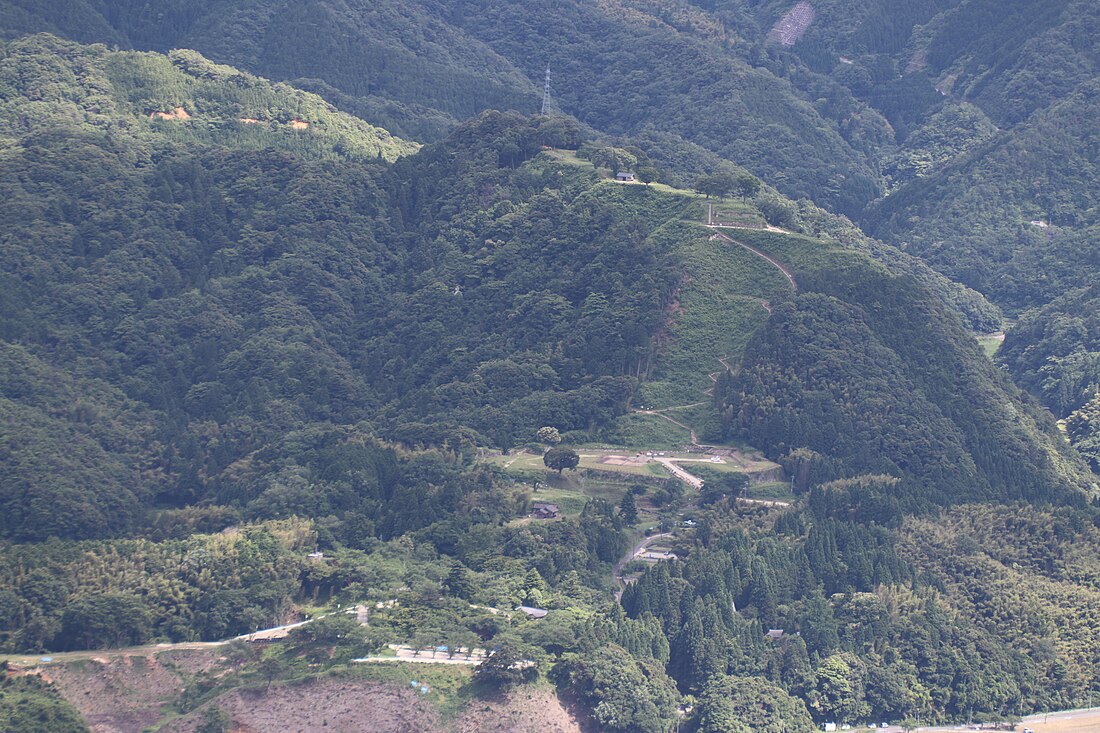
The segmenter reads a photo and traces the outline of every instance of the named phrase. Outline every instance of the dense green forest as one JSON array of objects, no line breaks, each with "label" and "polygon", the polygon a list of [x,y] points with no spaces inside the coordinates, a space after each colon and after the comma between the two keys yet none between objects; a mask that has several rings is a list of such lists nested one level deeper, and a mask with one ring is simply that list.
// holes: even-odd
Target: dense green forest
[{"label": "dense green forest", "polygon": [[[282,130],[265,131],[273,143],[261,150],[232,136],[212,147],[164,126],[207,127],[197,119],[149,121],[122,106],[101,116],[125,124],[97,127],[97,119],[69,119],[14,95],[8,106],[29,128],[6,153],[5,178],[5,350],[5,449],[13,469],[5,478],[4,534],[17,539],[105,536],[142,526],[142,508],[232,500],[242,505],[264,492],[265,481],[286,469],[284,448],[268,460],[257,451],[314,425],[321,435],[363,421],[408,446],[444,446],[462,463],[479,440],[507,446],[546,424],[582,430],[623,412],[675,279],[671,260],[648,244],[646,234],[681,205],[640,188],[592,187],[593,179],[538,165],[520,167],[543,143],[568,144],[578,131],[568,124],[489,114],[442,144],[389,169],[334,146],[281,146]],[[105,73],[132,59],[40,38],[12,43],[3,62],[10,68],[50,60],[59,86],[76,67],[92,78],[72,90],[71,107],[88,115],[125,93]],[[103,99],[79,96],[88,88],[100,88]]]},{"label": "dense green forest", "polygon": [[[1097,475],[1100,470],[1100,340],[1096,208],[1095,9],[1082,0],[823,2],[794,43],[773,31],[792,3],[730,0],[532,3],[428,0],[162,3],[0,0],[0,365],[0,652],[40,653],[226,639],[311,614],[369,603],[369,629],[338,613],[308,624],[262,655],[227,645],[232,670],[180,695],[175,713],[189,714],[221,690],[328,673],[390,644],[492,650],[471,684],[505,690],[540,678],[568,691],[608,731],[810,731],[823,722],[986,720],[1084,704],[1099,689]],[[637,453],[653,435],[774,460],[779,504],[745,501],[746,476],[703,468],[704,489],[658,474],[576,469],[586,445]],[[2,672],[0,725],[84,729],[51,685]],[[643,532],[666,534],[672,562],[626,562]],[[509,467],[512,452],[561,444],[533,474]],[[993,361],[973,338],[1003,328],[1002,309],[1014,319]],[[551,522],[527,517],[540,491],[564,510]],[[551,115],[533,115],[547,64],[554,82]],[[550,609],[544,619],[525,619],[518,605]],[[630,169],[638,183],[609,180]]]},{"label": "dense green forest", "polygon": [[[1049,418],[1022,400],[1005,410],[1006,399],[1019,399],[1014,386],[998,372],[954,320],[909,277],[892,275],[879,265],[845,251],[827,251],[804,238],[760,232],[738,232],[737,238],[791,263],[801,291],[788,301],[774,304],[772,316],[747,345],[739,371],[721,376],[713,394],[726,432],[766,448],[817,481],[883,473],[901,479],[901,484],[877,485],[879,503],[866,518],[885,522],[890,512],[911,511],[920,503],[942,503],[1000,497],[1033,499],[1058,493],[1063,480],[1083,487],[1091,481],[1071,451],[1066,451]],[[1038,435],[1045,435],[1046,451],[1034,451]]]},{"label": "dense green forest", "polygon": [[[0,25],[8,34],[47,31],[75,38],[163,51],[182,46],[252,72],[302,85],[393,131],[422,140],[437,139],[457,122],[488,108],[537,111],[541,78],[550,64],[558,108],[595,127],[619,135],[651,128],[697,143],[753,170],[793,196],[806,196],[843,213],[854,214],[880,191],[879,180],[868,160],[865,140],[889,140],[886,122],[835,84],[836,105],[855,113],[843,125],[813,107],[812,100],[766,70],[754,68],[729,47],[733,40],[718,23],[678,3],[656,3],[649,9],[633,2],[590,3],[443,3],[415,0],[333,2],[257,4],[231,0],[173,4],[166,12],[148,13],[142,3],[115,2],[107,12],[86,1],[41,8],[9,0],[0,5],[11,19]],[[87,19],[78,25],[72,23],[74,15]]]},{"label": "dense green forest", "polygon": [[768,34],[790,8],[785,2],[617,2],[605,4],[449,3],[409,0],[376,3],[254,4],[231,0],[175,4],[155,13],[119,2],[106,9],[82,0],[45,5],[5,0],[0,31],[9,36],[40,30],[137,49],[196,48],[211,58],[318,92],[339,106],[416,140],[438,140],[462,120],[486,108],[536,110],[542,73],[551,66],[555,107],[606,133],[660,137],[663,153],[682,158],[692,144],[744,165],[793,198],[804,197],[861,221],[870,234],[905,246],[937,268],[1013,310],[1048,302],[1066,288],[1085,285],[1097,272],[1093,247],[1093,137],[1096,5],[1085,0],[995,2],[991,0],[925,0],[921,2],[818,3],[803,36],[787,47]]},{"label": "dense green forest", "polygon": [[7,677],[5,670],[0,669],[4,676],[0,683],[0,724],[3,730],[27,733],[87,733],[89,729],[75,709],[60,698],[50,685],[35,677]]},{"label": "dense green forest", "polygon": [[[1086,267],[1066,267],[1065,260],[1096,237],[1079,233],[1092,225],[1093,101],[1097,7],[1088,1],[923,0],[919,2],[816,3],[812,20],[792,45],[776,42],[769,32],[790,9],[789,3],[730,0],[542,4],[417,1],[285,3],[257,4],[231,0],[171,4],[157,12],[122,1],[104,8],[85,0],[46,4],[7,0],[0,5],[0,32],[8,36],[43,30],[75,38],[143,49],[195,48],[216,60],[317,91],[342,107],[413,139],[438,140],[461,120],[488,108],[535,111],[543,72],[552,67],[555,106],[594,127],[615,134],[660,135],[666,148],[694,144],[748,167],[787,194],[862,220],[872,234],[906,245],[943,271],[1014,309],[1040,304],[1096,275],[1094,256]],[[1033,219],[1061,228],[1058,232],[1033,231]],[[1050,255],[1049,238],[1067,248]]]},{"label": "dense green forest", "polygon": [[717,155],[747,167],[786,194],[852,217],[872,235],[898,245],[1012,312],[1045,304],[1066,289],[1087,285],[1097,274],[1093,156],[1097,8],[1087,0],[923,0],[916,2],[815,3],[810,23],[787,45],[770,32],[791,9],[789,2],[621,0],[605,4],[441,3],[425,0],[256,4],[237,0],[168,3],[155,12],[140,3],[75,0],[46,4],[7,0],[0,4],[0,35],[11,37],[37,31],[138,49],[194,48],[217,61],[295,84],[403,136],[422,141],[440,140],[463,119],[489,108],[536,111],[543,73],[551,67],[554,107],[599,130],[648,140],[650,158],[671,160],[662,173],[673,182],[686,185],[698,171],[683,161]]},{"label": "dense green forest", "polygon": [[998,358],[1020,385],[1032,392],[1057,416],[1064,419],[1068,436],[1078,451],[1090,461],[1094,471],[1100,471],[1100,287],[1094,286],[1070,291],[1044,307],[1026,311],[1006,339]]},{"label": "dense green forest", "polygon": [[[143,527],[148,509],[230,502],[255,518],[350,512],[400,532],[380,508],[397,493],[370,450],[346,457],[348,478],[318,459],[308,444],[370,444],[372,435],[413,447],[440,447],[467,464],[477,444],[510,449],[547,424],[566,432],[599,428],[626,411],[641,376],[649,374],[666,308],[678,284],[677,257],[660,228],[697,210],[691,198],[601,182],[593,168],[557,164],[539,152],[544,145],[579,147],[583,133],[571,120],[488,113],[436,144],[385,167],[373,158],[362,159],[339,129],[359,130],[338,113],[294,134],[323,142],[293,145],[279,128],[255,128],[273,142],[266,149],[232,135],[204,140],[185,132],[208,127],[197,98],[178,96],[164,106],[195,104],[192,119],[149,120],[127,100],[196,92],[187,80],[214,73],[198,58],[115,54],[39,36],[9,44],[3,61],[13,85],[9,114],[25,126],[3,169],[6,265],[4,417],[8,422],[3,534],[19,540],[109,536]],[[911,402],[912,422],[897,427],[901,443],[926,429],[953,445],[958,464],[936,502],[976,495],[1050,497],[1081,481],[1071,461],[1036,456],[1017,468],[1020,480],[989,486],[960,459],[966,452],[1003,467],[1002,451],[1022,456],[1026,440],[1046,442],[1040,422],[996,413],[1012,392],[982,361],[955,320],[914,279],[887,277],[864,255],[806,238],[740,234],[789,262],[808,284],[877,315],[872,327],[890,345],[930,402]],[[748,436],[778,456],[805,446],[844,458],[785,423],[780,431],[749,429]],[[207,114],[240,114],[231,70],[214,70],[222,76],[205,82]],[[961,423],[961,437],[935,428],[950,383],[965,385],[974,399],[946,417]],[[64,115],[29,98],[28,81],[67,90]],[[308,98],[264,87],[270,109]],[[775,357],[784,362],[801,344],[790,343]],[[840,325],[848,316],[831,312],[825,320]]]},{"label": "dense green forest", "polygon": [[[1095,577],[1095,556],[1075,553],[1068,537],[1095,537],[1095,527],[1082,531],[1073,511],[1051,516],[1020,508],[1005,511],[969,508],[945,513],[933,520],[909,520],[896,534],[875,523],[853,523],[825,486],[810,498],[808,512],[782,514],[768,533],[745,532],[720,507],[704,517],[694,534],[687,562],[651,568],[624,594],[622,604],[630,618],[659,620],[669,639],[669,671],[681,689],[700,699],[699,730],[725,731],[730,717],[748,724],[750,730],[806,730],[810,720],[929,719],[1021,712],[1033,706],[1056,708],[1071,705],[1095,684],[1095,616],[1074,616],[1074,593],[1096,594],[1073,578]],[[752,697],[763,693],[779,698],[766,720],[756,720]],[[1037,572],[1045,578],[1034,587],[1027,578]],[[768,629],[781,629],[783,634],[764,635]]]},{"label": "dense green forest", "polygon": [[[26,607],[56,607],[22,628],[59,634],[56,645],[108,645],[152,639],[197,638],[264,623],[262,604],[304,599],[380,602],[367,629],[341,613],[311,623],[263,654],[230,644],[231,670],[181,695],[179,711],[186,713],[221,690],[325,674],[390,642],[459,647],[492,641],[501,659],[523,659],[586,703],[606,731],[665,731],[686,699],[695,702],[686,724],[697,731],[811,730],[822,721],[991,719],[1082,704],[1097,689],[1097,528],[1081,510],[972,505],[904,521],[897,529],[853,517],[839,481],[815,487],[804,508],[772,513],[734,508],[725,498],[696,513],[697,527],[681,534],[674,548],[683,561],[650,566],[616,604],[591,586],[602,563],[624,551],[622,524],[610,506],[591,506],[576,520],[510,528],[477,523],[451,537],[434,527],[362,550],[330,549],[323,559],[307,559],[294,550],[314,546],[318,525],[300,521],[249,526],[236,533],[160,542],[51,543],[42,554],[16,549],[4,566],[18,568],[16,599]],[[509,688],[531,680],[492,663],[477,672],[484,683]],[[553,609],[536,622],[487,610],[522,603]],[[32,688],[36,705],[65,709],[44,690]],[[27,695],[17,679],[0,693]]]}]

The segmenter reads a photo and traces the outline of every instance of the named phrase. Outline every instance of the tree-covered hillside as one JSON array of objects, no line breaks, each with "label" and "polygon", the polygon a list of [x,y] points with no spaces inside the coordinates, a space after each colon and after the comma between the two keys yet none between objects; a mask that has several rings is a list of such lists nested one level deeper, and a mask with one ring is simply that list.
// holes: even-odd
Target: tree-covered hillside
[{"label": "tree-covered hillside", "polygon": [[[413,148],[300,92],[280,89],[181,51],[168,57],[84,47],[39,35],[7,44],[0,65],[10,143],[4,152],[4,310],[6,455],[4,533],[18,539],[109,536],[139,529],[152,509],[227,502],[255,517],[347,513],[380,521],[393,494],[333,487],[273,510],[257,497],[297,491],[287,472],[320,470],[290,458],[288,436],[342,427],[415,446],[445,446],[465,462],[477,443],[509,448],[545,424],[572,432],[604,427],[628,410],[640,379],[650,375],[680,276],[679,237],[663,234],[667,222],[702,217],[696,198],[602,181],[595,169],[540,154],[544,146],[577,148],[582,132],[571,120],[487,113],[440,142],[387,166],[379,157]],[[930,292],[903,278],[897,308],[927,315],[918,342],[897,338],[919,326],[906,322],[873,324],[932,403],[912,402],[912,423],[897,428],[903,443],[926,428],[947,441],[952,433],[934,428],[952,387],[990,406],[1014,402],[990,370],[974,366],[968,338]],[[831,294],[878,270],[866,255],[785,235],[759,241]],[[1051,497],[1078,480],[1072,467],[1038,457],[1020,468],[1024,488],[960,470],[933,494],[939,502],[975,495]],[[966,426],[952,456],[1020,454],[1024,445],[1046,445],[1041,423],[951,408],[946,417]],[[749,433],[779,458],[798,446],[831,453],[788,424],[777,433]],[[858,308],[882,309],[873,286],[839,295]],[[187,119],[148,117],[149,107],[189,110]],[[293,129],[276,121],[289,113],[309,126]],[[839,272],[814,269],[843,253]],[[904,476],[923,470],[891,459]],[[265,116],[270,124],[240,122],[243,115]],[[904,257],[887,255],[905,271]]]},{"label": "tree-covered hillside", "polygon": [[999,720],[1034,708],[1059,709],[1085,702],[1096,685],[1096,564],[1094,554],[1076,551],[1069,536],[1096,546],[1096,528],[1074,524],[1081,516],[1072,511],[1045,513],[1018,507],[964,507],[926,519],[908,519],[898,531],[850,520],[846,501],[830,494],[846,487],[828,483],[811,496],[806,512],[786,512],[756,532],[725,505],[699,515],[699,526],[676,546],[685,561],[652,566],[623,593],[622,606],[634,623],[656,620],[668,639],[668,669],[681,691],[695,695],[698,730],[711,733],[733,730],[811,731],[810,721],[857,724],[867,720]]},{"label": "tree-covered hillside", "polygon": [[[326,134],[324,116],[302,131],[257,126],[265,138],[244,140],[198,118],[219,110],[197,103],[191,120],[150,120],[113,101],[124,93],[106,74],[136,58],[39,38],[11,43],[1,64],[32,90],[12,85],[7,110],[16,136],[4,153],[5,293],[4,331],[10,363],[25,362],[28,373],[11,376],[4,393],[14,471],[5,476],[6,534],[26,540],[54,534],[95,536],[129,529],[151,501],[178,506],[209,498],[222,470],[305,424],[368,422],[411,444],[471,445],[456,429],[462,424],[490,433],[502,444],[545,423],[580,429],[622,413],[674,278],[669,260],[646,243],[646,229],[671,215],[642,190],[591,189],[591,180],[542,167],[521,167],[541,146],[575,135],[569,126],[491,114],[444,143],[391,170],[359,155],[351,139]],[[92,506],[54,513],[49,500],[26,502],[26,494],[69,495],[69,488]],[[162,58],[146,76],[129,66],[128,87],[150,86],[175,68]],[[87,407],[71,408],[60,390],[80,394]],[[67,429],[83,440],[80,454],[66,448]],[[41,101],[45,89],[63,101]]]},{"label": "tree-covered hillside", "polygon": [[803,238],[762,232],[737,233],[737,238],[791,264],[801,292],[786,302],[775,304],[771,318],[747,345],[740,369],[720,381],[714,394],[727,430],[769,450],[791,468],[825,481],[862,474],[883,474],[902,479],[901,484],[876,485],[874,501],[893,506],[868,509],[882,522],[892,513],[926,504],[991,498],[991,494],[1034,500],[1066,482],[1083,486],[1090,483],[1076,458],[1064,448],[1049,418],[1020,400],[1015,387],[998,372],[951,315],[907,277],[894,275],[874,263],[842,251],[830,251]]},{"label": "tree-covered hillside", "polygon": [[[306,5],[296,2],[259,3],[229,0],[174,4],[156,13],[128,0],[99,11],[94,3],[78,0],[43,7],[7,0],[0,4],[0,34],[52,31],[83,41],[100,41],[140,49],[194,48],[212,59],[275,79],[290,80],[400,134],[423,140],[438,139],[459,121],[489,108],[537,112],[543,74],[552,67],[555,107],[609,133],[622,134],[653,128],[702,145],[753,170],[793,197],[809,197],[834,210],[853,215],[878,194],[881,184],[870,161],[875,145],[892,143],[886,122],[835,84],[827,109],[815,106],[818,90],[803,91],[742,59],[736,45],[736,32],[677,2],[645,4],[617,0],[605,5],[585,3],[442,3],[431,0],[321,0]],[[70,22],[74,15],[89,19],[75,28]]]},{"label": "tree-covered hillside", "polygon": [[[1088,81],[1017,121],[1003,108],[1035,39],[1068,23],[1057,3],[1017,39],[977,1],[821,3],[809,32],[788,48],[769,32],[787,4],[653,0],[554,3],[321,0],[305,3],[210,0],[164,4],[0,1],[0,201],[0,650],[32,653],[224,639],[310,614],[320,617],[258,655],[225,645],[226,669],[199,673],[170,704],[182,720],[233,688],[345,672],[363,655],[489,650],[462,696],[548,678],[613,732],[809,730],[826,721],[981,719],[1084,704],[1097,689],[1097,481],[1047,412],[1024,395],[972,337],[1001,323],[998,309],[913,256],[917,253],[1023,312],[998,361],[1061,418],[1076,449],[1097,464],[1097,293],[1080,252],[1092,230],[1092,124],[1064,125],[1092,107]],[[0,702],[79,730],[52,690],[0,672]],[[645,419],[711,457],[644,456]],[[1044,205],[1050,216],[1006,258],[1003,233]],[[862,216],[910,247],[904,253],[809,200]],[[555,114],[530,116],[546,61],[555,69]],[[816,36],[827,19],[858,19],[855,35]],[[749,483],[747,462],[766,462],[778,481]],[[24,31],[41,29],[130,48],[122,51]],[[951,20],[984,28],[980,38],[953,41]],[[870,54],[825,69],[821,59],[861,47]],[[1013,54],[983,77],[995,41]],[[958,88],[949,99],[930,86],[952,75]],[[873,61],[878,81],[863,89],[859,74]],[[531,499],[556,507],[530,517]],[[947,244],[945,221],[963,233]]]},{"label": "tree-covered hillside", "polygon": [[1020,385],[1032,392],[1059,418],[1064,418],[1068,436],[1075,446],[1090,462],[1095,470],[1100,469],[1100,287],[1094,286],[1071,291],[1043,307],[1025,312],[1006,339],[998,358]]},{"label": "tree-covered hillside", "polygon": [[[787,79],[802,93],[837,85],[888,119],[893,133],[888,143],[876,142],[873,155],[889,191],[856,217],[869,234],[902,247],[956,280],[971,286],[1012,312],[1047,302],[1065,290],[1089,284],[1099,273],[1095,251],[1096,76],[1100,54],[1097,44],[1098,7],[1088,0],[927,0],[915,1],[876,0],[872,2],[813,2],[812,18],[793,43],[765,42],[754,62]],[[793,9],[790,2],[750,3],[735,1],[694,3],[743,36],[760,40]]]},{"label": "tree-covered hillside", "polygon": [[[1014,309],[1047,301],[1061,288],[1083,284],[1045,252],[1043,232],[1031,232],[1027,222],[1038,219],[1067,229],[1069,239],[1092,223],[1089,142],[1097,118],[1089,104],[1096,60],[1096,5],[1084,0],[994,2],[990,0],[923,0],[919,2],[814,3],[808,25],[786,45],[770,32],[792,9],[790,3],[631,1],[604,4],[448,3],[408,0],[260,4],[234,0],[171,4],[155,13],[128,0],[102,8],[85,0],[42,4],[4,0],[0,32],[9,36],[41,30],[142,49],[195,48],[218,61],[310,88],[345,108],[417,140],[436,140],[465,118],[487,108],[537,110],[543,71],[551,66],[555,106],[605,133],[660,135],[675,150],[688,141],[746,166],[793,198],[806,196],[834,211],[862,219],[873,235],[907,245],[937,267]],[[903,189],[864,212],[886,189],[901,184]]]},{"label": "tree-covered hillside", "polygon": [[118,145],[169,139],[182,143],[215,144],[237,150],[281,150],[311,157],[392,161],[419,148],[417,144],[396,138],[387,131],[340,112],[320,98],[282,84],[275,84],[228,67],[214,64],[193,51],[175,51],[169,55],[109,52],[102,46],[81,46],[41,34],[5,44],[0,63],[0,118],[4,125],[4,139],[14,145],[24,136],[47,135],[61,128],[104,135]]},{"label": "tree-covered hillside", "polygon": [[1039,112],[1009,131],[998,133],[928,176],[905,185],[871,210],[864,220],[872,234],[900,244],[950,276],[982,292],[1012,310],[1046,303],[1066,290],[1092,283],[1100,272],[1100,256],[1096,244],[1098,190],[1096,149],[1097,85],[1091,81],[1051,107]]}]

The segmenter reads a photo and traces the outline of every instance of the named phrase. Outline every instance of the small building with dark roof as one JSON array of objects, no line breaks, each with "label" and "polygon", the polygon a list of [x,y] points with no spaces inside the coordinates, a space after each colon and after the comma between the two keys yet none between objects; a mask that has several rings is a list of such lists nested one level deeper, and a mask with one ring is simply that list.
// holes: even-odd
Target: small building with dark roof
[{"label": "small building with dark roof", "polygon": [[532,513],[535,518],[544,519],[548,519],[557,518],[560,514],[560,509],[558,505],[553,503],[539,502],[535,502],[532,506]]}]

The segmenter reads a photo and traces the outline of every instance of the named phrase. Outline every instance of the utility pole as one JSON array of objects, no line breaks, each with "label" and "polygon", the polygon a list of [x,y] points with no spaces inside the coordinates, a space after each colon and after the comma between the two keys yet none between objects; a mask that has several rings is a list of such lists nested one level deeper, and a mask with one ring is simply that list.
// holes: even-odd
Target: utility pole
[{"label": "utility pole", "polygon": [[546,71],[543,100],[542,99],[541,115],[545,117],[548,113],[550,104],[551,86],[551,78],[550,67],[548,63]]}]

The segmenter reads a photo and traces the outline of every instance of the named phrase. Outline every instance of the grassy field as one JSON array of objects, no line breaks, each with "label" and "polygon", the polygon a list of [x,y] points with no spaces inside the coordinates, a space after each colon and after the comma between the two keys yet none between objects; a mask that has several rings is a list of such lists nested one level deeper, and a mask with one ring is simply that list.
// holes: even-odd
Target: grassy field
[{"label": "grassy field", "polygon": [[614,173],[606,169],[598,169],[589,161],[578,157],[575,151],[554,149],[543,153],[554,161],[595,171],[612,183],[626,187],[635,187],[686,198],[697,199],[701,201],[705,199],[703,195],[697,192],[685,189],[676,188],[666,184],[654,182],[647,186],[640,182],[618,182],[609,180]]},{"label": "grassy field", "polygon": [[[588,475],[583,471],[565,471],[560,475],[553,471],[546,469],[540,456],[529,454],[515,454],[507,456],[490,456],[484,461],[500,466],[517,479],[533,485],[537,482],[541,488],[531,494],[531,501],[557,503],[564,516],[578,516],[589,498],[600,498],[617,505],[624,494],[634,482],[630,478],[636,478],[638,483],[645,483],[646,479],[665,478],[669,475],[660,465],[654,463],[643,466],[614,466],[599,464],[594,456],[583,458],[580,467],[611,471],[623,474],[623,480],[606,479],[596,475]],[[615,453],[626,455],[622,449],[602,449],[601,453]],[[578,451],[588,456],[596,451],[585,448]],[[522,523],[530,519],[516,520]]]},{"label": "grassy field", "polygon": [[[779,289],[787,287],[783,274],[762,259],[743,249],[710,238],[712,231],[687,222],[678,222],[665,227],[656,235],[659,245],[674,248],[681,261],[685,276],[679,295],[679,302],[668,330],[668,339],[657,361],[647,397],[658,408],[706,398],[704,393],[712,384],[708,375],[721,369],[719,357],[732,357],[735,362],[750,337],[767,319],[768,314],[761,301],[766,301]],[[667,385],[678,385],[678,390]]]},{"label": "grassy field", "polygon": [[[615,443],[624,446],[623,451],[632,446],[634,450],[664,450],[678,448],[690,443],[690,431],[660,416],[634,413],[623,416],[616,421],[615,432]],[[647,406],[656,402],[648,397],[644,390],[640,401]],[[682,415],[670,411],[669,416],[678,421],[687,424]]]},{"label": "grassy field", "polygon": [[[654,464],[632,466],[634,465],[623,466],[600,463],[600,457],[607,454],[632,455],[632,452],[622,448],[606,448],[592,449],[583,447],[574,447],[581,456],[579,469],[587,468],[639,476],[667,476],[667,473]],[[541,473],[545,474],[541,480],[558,477],[546,468],[540,456],[527,453],[515,454],[505,456],[491,456],[484,461],[501,466],[510,472],[518,472],[526,474]],[[575,475],[571,472],[563,473],[562,478]]]},{"label": "grassy field", "polygon": [[795,497],[791,490],[790,483],[785,481],[776,482],[753,485],[750,485],[746,493],[747,498],[757,499],[785,501],[793,501]]},{"label": "grassy field", "polygon": [[[865,256],[859,252],[804,235],[757,230],[742,229],[732,230],[722,230],[729,237],[763,252],[782,264],[798,278],[800,272],[814,272],[828,267],[835,268],[842,268],[846,262],[864,264],[866,260]],[[710,231],[703,227],[699,228],[704,231]]]},{"label": "grassy field", "polygon": [[980,335],[976,337],[980,345],[988,357],[992,358],[1003,344],[1004,338],[1004,333],[998,333],[996,334]]},{"label": "grassy field", "polygon": [[752,226],[765,227],[767,223],[760,211],[754,205],[735,199],[728,199],[713,203],[713,217],[714,223],[733,224],[740,226]]},{"label": "grassy field", "polygon": [[[485,462],[500,466],[518,479],[545,485],[531,498],[535,500],[558,503],[565,515],[578,514],[587,498],[596,497],[617,503],[633,477],[643,484],[648,479],[669,478],[669,472],[655,460],[639,465],[618,465],[600,462],[600,458],[607,455],[630,456],[644,449],[639,448],[627,450],[612,446],[581,446],[575,448],[581,455],[580,468],[623,474],[623,481],[601,479],[598,475],[586,475],[584,471],[566,471],[560,475],[545,468],[540,456],[526,453],[486,457]],[[702,478],[729,473],[766,471],[778,468],[753,449],[747,449],[739,458],[740,462],[727,458],[722,464],[701,460],[702,455],[678,451],[664,451],[666,458],[689,459],[677,464],[685,470]],[[790,499],[789,488],[781,484],[758,484],[750,495],[754,498]]]}]

